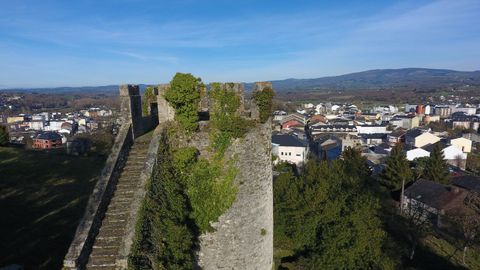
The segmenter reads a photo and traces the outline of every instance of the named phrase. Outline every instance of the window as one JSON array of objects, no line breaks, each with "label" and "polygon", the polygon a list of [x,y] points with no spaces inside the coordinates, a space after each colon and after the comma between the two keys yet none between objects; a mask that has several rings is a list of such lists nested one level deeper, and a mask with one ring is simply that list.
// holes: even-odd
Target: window
[{"label": "window", "polygon": [[281,152],[281,155],[283,155],[283,152]]},{"label": "window", "polygon": [[291,152],[289,152],[289,156],[291,156]]},{"label": "window", "polygon": [[301,156],[301,154],[296,154],[296,156]]}]

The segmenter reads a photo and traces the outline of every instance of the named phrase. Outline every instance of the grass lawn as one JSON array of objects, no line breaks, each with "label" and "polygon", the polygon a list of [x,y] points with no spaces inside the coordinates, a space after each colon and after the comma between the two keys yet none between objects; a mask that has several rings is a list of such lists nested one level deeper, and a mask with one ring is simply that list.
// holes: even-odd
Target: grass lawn
[{"label": "grass lawn", "polygon": [[61,269],[63,259],[73,238],[76,227],[83,214],[87,201],[105,161],[103,157],[80,157],[68,156],[62,153],[51,153],[31,151],[15,148],[8,148],[0,147],[0,267],[10,264],[17,264],[24,265],[26,269]]}]

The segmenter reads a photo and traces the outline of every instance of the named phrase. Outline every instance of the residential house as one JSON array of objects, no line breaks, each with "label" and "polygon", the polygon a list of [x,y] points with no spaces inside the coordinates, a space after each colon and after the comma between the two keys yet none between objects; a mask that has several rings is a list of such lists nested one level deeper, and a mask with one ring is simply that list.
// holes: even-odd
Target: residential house
[{"label": "residential house", "polygon": [[475,192],[480,193],[480,177],[478,176],[468,175],[464,175],[462,176],[458,176],[453,178],[452,181],[453,185],[460,187],[466,190]]},{"label": "residential house", "polygon": [[328,122],[328,119],[323,115],[318,114],[310,117],[308,121],[309,125],[318,124],[316,123],[325,124]]},{"label": "residential house", "polygon": [[456,107],[452,109],[452,114],[457,112],[461,112],[467,115],[475,115],[477,110],[477,108],[475,107]]},{"label": "residential house", "polygon": [[36,149],[50,149],[62,147],[62,136],[59,134],[55,132],[45,132],[37,135],[33,140],[33,142],[32,147]]},{"label": "residential house", "polygon": [[29,129],[32,130],[36,130],[41,131],[45,129],[45,121],[41,120],[33,120],[29,122],[28,123]]},{"label": "residential house", "polygon": [[273,118],[274,121],[282,121],[287,114],[285,111],[281,111],[282,110],[278,111],[275,111],[273,114],[274,117]]},{"label": "residential house", "polygon": [[420,148],[416,148],[406,151],[406,156],[407,160],[412,161],[416,159],[417,158],[425,157],[429,157],[430,156],[430,152],[424,149]]},{"label": "residential house", "polygon": [[421,179],[415,182],[410,186],[406,188],[402,200],[402,208],[404,213],[417,216],[419,220],[427,219],[434,224],[441,225],[441,218],[445,213],[452,212],[458,212],[458,209],[464,207],[463,202],[469,192],[456,186],[450,186],[444,185],[427,180]]},{"label": "residential house", "polygon": [[433,144],[439,141],[440,141],[440,137],[436,136],[432,134],[427,130],[419,129],[411,129],[413,130],[408,130],[405,135],[405,140],[406,144],[412,147],[422,147],[429,144]]},{"label": "residential house", "polygon": [[392,132],[388,134],[387,135],[387,143],[391,146],[393,146],[399,143],[404,143],[405,141],[405,137],[406,131],[403,129],[397,129]]},{"label": "residential house", "polygon": [[480,143],[480,134],[474,133],[466,133],[462,135],[463,137],[468,139],[470,140],[474,143]]},{"label": "residential house", "polygon": [[445,159],[450,165],[463,169],[465,169],[466,166],[467,154],[462,151],[461,149],[454,145],[451,145],[446,147],[442,150]]},{"label": "residential house", "polygon": [[421,119],[417,116],[413,115],[396,115],[395,117],[391,119],[390,123],[395,126],[400,127],[406,129],[411,129],[419,126],[420,120]]},{"label": "residential house", "polygon": [[359,136],[361,139],[363,144],[368,145],[377,145],[381,144],[386,141],[387,135],[388,134],[374,133],[372,134],[359,134]]},{"label": "residential house", "polygon": [[342,150],[343,152],[347,147],[356,148],[357,148],[361,146],[362,144],[362,140],[358,136],[349,134],[347,134],[341,138]]},{"label": "residential house", "polygon": [[289,129],[295,127],[303,127],[305,126],[304,123],[301,122],[295,119],[290,119],[292,120],[284,121],[282,123],[282,129]]},{"label": "residential house", "polygon": [[272,154],[277,157],[278,157],[277,161],[284,161],[301,166],[305,163],[308,153],[308,146],[306,142],[301,140],[296,137],[292,135],[286,134],[280,134],[276,135],[272,135]]},{"label": "residential house", "polygon": [[435,145],[439,144],[445,159],[448,164],[452,166],[457,167],[461,169],[465,169],[467,157],[467,154],[462,151],[461,149],[454,145],[446,145],[444,142],[440,141],[438,142],[433,144],[429,144],[422,147],[425,151],[432,152]]},{"label": "residential house", "polygon": [[7,123],[10,124],[21,122],[25,121],[24,120],[24,116],[15,116],[11,117],[7,117]]},{"label": "residential house", "polygon": [[455,146],[461,150],[465,153],[470,153],[472,148],[472,141],[468,139],[463,137],[458,137],[460,138],[450,139],[450,144]]},{"label": "residential house", "polygon": [[314,141],[315,148],[316,154],[319,158],[327,160],[332,160],[336,159],[341,155],[342,149],[342,144],[341,140],[337,137],[332,135],[328,135],[330,136],[325,136],[317,138]]},{"label": "residential house", "polygon": [[476,131],[479,130],[480,124],[480,117],[475,115],[467,115],[462,112],[460,113],[456,113],[452,115],[451,124],[452,122],[452,128],[457,128],[472,129]]},{"label": "residential house", "polygon": [[440,116],[438,115],[427,115],[423,118],[423,122],[426,124],[433,122],[440,122]]}]

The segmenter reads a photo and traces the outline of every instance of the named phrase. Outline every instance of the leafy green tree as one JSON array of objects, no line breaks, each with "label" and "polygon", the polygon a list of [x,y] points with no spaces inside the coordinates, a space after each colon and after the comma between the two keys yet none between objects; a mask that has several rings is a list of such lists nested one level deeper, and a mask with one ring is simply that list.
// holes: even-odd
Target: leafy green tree
[{"label": "leafy green tree", "polygon": [[318,163],[311,160],[306,163],[303,176],[295,177],[291,171],[285,171],[276,178],[274,184],[274,221],[275,225],[274,242],[276,249],[291,250],[295,253],[292,257],[300,257],[293,264],[300,269],[391,269],[395,268],[395,263],[385,251],[387,243],[386,233],[382,230],[382,223],[378,216],[380,208],[379,201],[365,184],[369,176],[368,168],[363,165],[360,154],[350,150],[344,156],[343,161],[323,162]]},{"label": "leafy green tree", "polygon": [[430,158],[428,157],[421,157],[419,158],[415,158],[412,163],[413,163],[414,167],[413,171],[415,180],[416,179],[417,181],[418,179],[426,177],[426,168]]},{"label": "leafy green tree", "polygon": [[195,78],[192,74],[177,73],[170,83],[170,88],[165,93],[165,98],[175,110],[175,119],[180,123],[182,127],[188,131],[195,131],[198,127],[198,106],[200,99],[200,89],[202,86],[201,78]]},{"label": "leafy green tree", "polygon": [[362,156],[360,150],[351,147],[347,147],[342,153],[342,157],[344,165],[347,169],[347,174],[356,178],[360,180],[360,185],[366,185],[368,180],[371,175],[371,172],[367,164],[366,158]]},{"label": "leafy green tree", "polygon": [[8,144],[9,142],[9,134],[6,126],[4,126],[0,125],[0,146],[4,146]]},{"label": "leafy green tree", "polygon": [[150,114],[150,103],[154,102],[155,101],[154,88],[150,86],[145,89],[142,105],[142,112],[143,116],[146,116]]},{"label": "leafy green tree", "polygon": [[381,175],[381,178],[384,185],[391,190],[397,190],[401,188],[403,183],[405,184],[413,180],[413,174],[409,162],[406,158],[406,155],[403,150],[402,144],[399,143],[394,146],[386,160],[386,166]]},{"label": "leafy green tree", "polygon": [[428,179],[435,182],[443,184],[449,184],[450,180],[449,168],[444,158],[444,155],[440,146],[440,144],[435,144],[427,164],[426,165],[426,172],[425,174]]},{"label": "leafy green tree", "polygon": [[288,252],[291,256],[293,251],[298,245],[294,235],[297,230],[297,223],[291,221],[295,218],[295,217],[299,204],[303,199],[298,184],[298,179],[295,173],[295,168],[287,163],[280,163],[276,169],[281,173],[273,180],[273,198],[274,212],[273,210],[275,224],[274,229],[274,245],[276,249]]},{"label": "leafy green tree", "polygon": [[[353,151],[346,155],[348,161],[335,161],[330,164],[321,161],[312,172],[306,172],[304,191],[306,204],[300,213],[304,212],[304,220],[299,227],[304,233],[305,255],[298,261],[298,265],[308,269],[392,269],[395,264],[383,251],[386,241],[386,234],[383,230],[381,221],[378,217],[380,206],[378,199],[366,188],[361,184],[365,181],[359,178],[368,176],[361,164],[357,167],[346,167],[356,163],[352,160],[360,160]],[[310,164],[307,170],[311,170],[315,165]]]}]

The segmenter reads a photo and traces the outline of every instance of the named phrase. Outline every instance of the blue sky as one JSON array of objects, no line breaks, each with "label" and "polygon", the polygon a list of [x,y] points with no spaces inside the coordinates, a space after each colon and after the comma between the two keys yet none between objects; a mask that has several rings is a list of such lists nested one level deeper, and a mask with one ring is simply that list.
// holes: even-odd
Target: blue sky
[{"label": "blue sky", "polygon": [[246,81],[319,77],[379,68],[419,67],[480,70],[480,0],[412,1],[249,1],[200,1],[190,0],[168,1],[118,0],[72,1],[42,1],[0,0],[0,87],[37,87],[99,85],[129,83],[157,83],[169,81],[176,71],[190,72],[206,81]]}]

